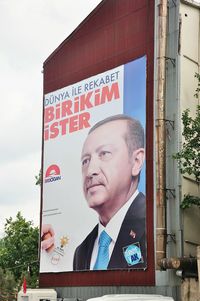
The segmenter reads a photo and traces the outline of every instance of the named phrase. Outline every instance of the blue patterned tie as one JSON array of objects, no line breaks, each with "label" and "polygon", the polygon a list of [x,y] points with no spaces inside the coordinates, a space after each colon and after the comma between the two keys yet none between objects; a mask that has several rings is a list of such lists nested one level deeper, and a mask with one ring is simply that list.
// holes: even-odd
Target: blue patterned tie
[{"label": "blue patterned tie", "polygon": [[103,230],[100,235],[99,240],[99,246],[97,258],[94,266],[93,270],[106,270],[108,265],[109,259],[109,246],[112,240],[108,234]]}]

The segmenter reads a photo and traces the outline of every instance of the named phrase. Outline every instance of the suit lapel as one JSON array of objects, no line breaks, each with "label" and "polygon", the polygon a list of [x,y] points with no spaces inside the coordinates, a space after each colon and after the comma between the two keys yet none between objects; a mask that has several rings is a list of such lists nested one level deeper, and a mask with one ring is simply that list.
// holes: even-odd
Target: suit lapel
[{"label": "suit lapel", "polygon": [[94,245],[94,243],[98,234],[98,226],[97,224],[93,230],[90,235],[90,239],[88,240],[88,244],[87,244],[85,252],[86,254],[85,259],[86,257],[85,264],[85,269],[90,269],[90,265],[92,253]]},{"label": "suit lapel", "polygon": [[146,213],[145,204],[145,198],[142,193],[139,193],[139,194],[136,198],[132,203],[128,210],[120,229],[118,237],[114,247],[112,255],[109,262],[108,269],[116,268],[116,266],[119,268],[131,268],[128,264],[124,256],[124,248],[132,244],[136,244],[136,243],[140,242],[142,236],[144,236],[145,228],[145,211]]}]

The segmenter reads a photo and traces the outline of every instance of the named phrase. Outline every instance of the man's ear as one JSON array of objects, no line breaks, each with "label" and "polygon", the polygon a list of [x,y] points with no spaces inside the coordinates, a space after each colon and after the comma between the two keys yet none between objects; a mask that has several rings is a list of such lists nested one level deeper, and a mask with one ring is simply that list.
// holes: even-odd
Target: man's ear
[{"label": "man's ear", "polygon": [[139,174],[142,168],[145,158],[145,152],[144,148],[140,148],[136,150],[135,150],[132,155],[132,164],[133,162],[132,169],[132,175],[133,177],[137,177]]}]

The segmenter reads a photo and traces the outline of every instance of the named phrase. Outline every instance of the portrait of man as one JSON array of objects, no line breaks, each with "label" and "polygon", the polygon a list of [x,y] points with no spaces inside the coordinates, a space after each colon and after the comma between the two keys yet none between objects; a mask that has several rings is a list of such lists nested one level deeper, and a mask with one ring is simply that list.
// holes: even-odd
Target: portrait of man
[{"label": "portrait of man", "polygon": [[138,191],[138,185],[140,178],[140,173],[144,163],[145,157],[145,146],[144,130],[139,121],[128,116],[122,114],[109,117],[95,124],[90,130],[83,146],[81,157],[83,190],[85,198],[89,207],[97,212],[99,220],[97,224],[80,245],[76,248],[73,261],[73,271],[86,270],[128,269],[144,269],[146,266],[146,212],[145,197],[143,193]]}]

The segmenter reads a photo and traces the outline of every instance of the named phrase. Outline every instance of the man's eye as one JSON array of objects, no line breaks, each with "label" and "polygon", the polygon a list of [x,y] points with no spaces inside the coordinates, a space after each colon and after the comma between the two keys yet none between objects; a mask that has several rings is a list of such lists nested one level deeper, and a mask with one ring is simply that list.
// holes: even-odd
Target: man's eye
[{"label": "man's eye", "polygon": [[85,158],[82,162],[82,166],[84,166],[88,164],[89,162],[89,158]]},{"label": "man's eye", "polygon": [[101,151],[99,155],[102,160],[106,160],[111,158],[112,155],[111,152],[107,151]]}]

